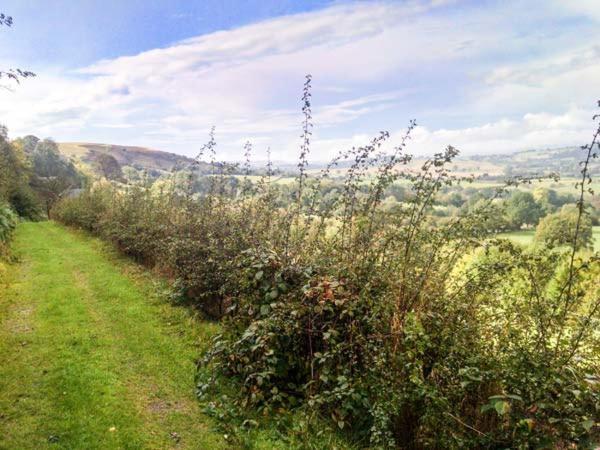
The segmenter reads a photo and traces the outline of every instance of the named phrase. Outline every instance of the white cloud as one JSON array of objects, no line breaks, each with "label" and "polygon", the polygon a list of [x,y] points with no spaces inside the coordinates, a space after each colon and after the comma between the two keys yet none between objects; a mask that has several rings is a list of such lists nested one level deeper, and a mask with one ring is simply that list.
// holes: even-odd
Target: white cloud
[{"label": "white cloud", "polygon": [[555,111],[576,105],[583,106],[591,106],[600,94],[597,88],[600,75],[600,46],[593,44],[588,44],[568,51],[533,60],[520,64],[497,67],[485,78],[486,85],[481,89],[486,93],[482,96],[480,90],[476,95],[480,97],[474,102],[483,109],[492,104],[501,110],[506,110],[517,107],[521,110],[538,111],[550,110]]},{"label": "white cloud", "polygon": [[[487,8],[435,1],[368,2],[339,5],[315,12],[286,16],[234,29],[208,34],[142,53],[99,62],[71,73],[60,69],[44,72],[12,93],[0,92],[0,122],[5,122],[15,135],[27,133],[47,134],[61,140],[98,141],[142,145],[190,154],[204,142],[209,128],[215,124],[223,157],[234,158],[241,154],[240,143],[250,138],[263,148],[271,144],[276,159],[295,157],[301,120],[299,94],[305,72],[314,74],[315,159],[326,159],[341,147],[359,144],[383,125],[395,129],[409,117],[425,115],[427,128],[418,128],[413,144],[415,152],[436,151],[448,143],[472,152],[576,144],[590,125],[582,122],[600,75],[599,50],[588,29],[583,39],[574,30],[540,30],[528,26],[536,21],[551,22],[566,15],[595,17],[584,7],[565,9],[539,0],[525,8],[520,2],[503,2]],[[461,125],[446,129],[430,125],[443,117],[451,122],[461,116]],[[513,19],[534,6],[537,12],[535,20],[521,19],[519,31]]]},{"label": "white cloud", "polygon": [[597,0],[573,0],[569,1],[559,0],[551,0],[552,7],[561,11],[578,14],[585,17],[592,18],[600,22],[600,11]]},{"label": "white cloud", "polygon": [[431,131],[424,127],[418,127],[413,136],[411,147],[416,153],[429,153],[438,152],[448,145],[452,145],[458,148],[464,154],[500,153],[509,151],[560,147],[586,143],[590,139],[593,128],[592,116],[593,112],[589,110],[573,109],[561,114],[539,113],[529,113],[516,120],[503,119],[475,127],[459,129],[442,129]]},{"label": "white cloud", "polygon": [[[463,155],[504,153],[519,150],[554,148],[565,146],[571,146],[575,143],[584,144],[590,140],[594,126],[592,120],[593,110],[572,109],[563,114],[529,113],[515,120],[504,119],[469,128],[444,129],[431,130],[423,126],[416,126],[407,145],[407,153],[417,155],[429,155],[442,151],[449,145],[458,148]],[[375,135],[357,134],[346,138],[332,139],[317,139],[312,148],[312,160],[324,162],[333,154],[339,151],[368,144]],[[389,151],[398,144],[406,132],[406,128],[392,132],[382,150]],[[291,144],[286,150],[291,154],[298,149]]]}]

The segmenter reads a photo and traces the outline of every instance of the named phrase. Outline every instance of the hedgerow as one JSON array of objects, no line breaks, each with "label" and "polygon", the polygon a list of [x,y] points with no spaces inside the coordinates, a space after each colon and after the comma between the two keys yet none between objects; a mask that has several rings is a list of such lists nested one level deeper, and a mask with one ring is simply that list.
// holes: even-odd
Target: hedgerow
[{"label": "hedgerow", "polygon": [[4,265],[4,260],[9,259],[9,241],[16,226],[18,218],[11,208],[7,205],[0,203],[0,286],[3,281],[5,268]]},{"label": "hedgerow", "polygon": [[9,240],[17,222],[17,217],[13,210],[7,205],[0,204],[0,242],[5,243]]},{"label": "hedgerow", "polygon": [[[275,414],[291,410],[303,412],[309,427],[318,427],[326,417],[360,446],[389,448],[561,448],[592,446],[598,437],[600,362],[600,264],[598,256],[578,246],[579,226],[585,218],[589,161],[597,155],[599,129],[585,151],[571,248],[537,246],[528,250],[494,237],[493,219],[498,213],[497,197],[524,180],[514,180],[447,221],[435,221],[432,213],[435,200],[446,187],[470,181],[453,176],[448,167],[459,151],[451,147],[429,159],[417,173],[406,168],[411,156],[405,152],[415,123],[410,122],[406,135],[391,152],[383,150],[390,136],[383,132],[365,146],[341,152],[318,176],[307,177],[312,125],[309,77],[303,94],[303,133],[298,175],[291,202],[282,205],[269,168],[259,183],[233,183],[224,164],[214,163],[215,143],[213,136],[204,150],[212,160],[213,173],[206,176],[206,194],[194,195],[189,187],[173,184],[157,190],[149,186],[94,185],[81,197],[61,201],[53,215],[67,224],[85,228],[114,242],[122,251],[176,279],[182,298],[221,319],[223,330],[201,362],[199,394],[213,408],[235,408]],[[333,198],[323,189],[337,163],[350,160],[341,192]],[[382,208],[387,190],[399,180],[406,181],[408,194],[399,208]],[[220,384],[235,383],[241,394],[218,399],[210,396]]]}]

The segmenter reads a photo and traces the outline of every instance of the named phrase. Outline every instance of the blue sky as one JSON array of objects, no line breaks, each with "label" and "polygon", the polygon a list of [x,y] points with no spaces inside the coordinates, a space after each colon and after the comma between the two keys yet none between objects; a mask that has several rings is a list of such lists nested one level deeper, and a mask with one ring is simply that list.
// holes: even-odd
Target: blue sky
[{"label": "blue sky", "polygon": [[36,71],[38,78],[0,91],[0,122],[7,125],[12,136],[30,133],[63,141],[103,142],[144,146],[194,155],[212,125],[216,125],[220,154],[224,159],[239,159],[245,139],[254,142],[259,159],[269,145],[277,159],[294,159],[299,144],[300,92],[305,72],[313,74],[315,125],[313,160],[324,160],[344,147],[362,144],[381,129],[392,132],[392,144],[412,117],[420,123],[410,147],[416,154],[431,153],[451,143],[467,153],[485,153],[580,144],[589,136],[600,74],[600,14],[595,0],[521,0],[484,1],[426,0],[350,2],[273,0],[251,1],[126,1],[10,0],[2,3],[2,11],[14,17],[14,27],[0,29],[0,67],[21,67]]},{"label": "blue sky", "polygon": [[2,9],[14,17],[16,23],[11,35],[2,38],[12,44],[13,50],[3,48],[3,54],[33,60],[40,64],[59,64],[66,67],[76,68],[92,63],[97,60],[135,54],[147,50],[172,44],[184,39],[220,30],[234,28],[254,22],[283,15],[309,11],[325,7],[334,2],[328,1],[260,0],[242,1],[220,0],[203,0],[199,1],[179,0],[158,1],[154,0],[108,0],[104,1],[82,0],[11,0],[2,2]]}]

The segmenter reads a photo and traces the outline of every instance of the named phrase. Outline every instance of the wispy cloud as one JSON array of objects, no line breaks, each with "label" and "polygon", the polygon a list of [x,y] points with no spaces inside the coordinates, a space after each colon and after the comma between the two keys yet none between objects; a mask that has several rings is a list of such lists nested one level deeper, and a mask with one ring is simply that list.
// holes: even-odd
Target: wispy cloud
[{"label": "wispy cloud", "polygon": [[[225,158],[240,157],[240,143],[249,138],[264,146],[270,145],[277,159],[293,158],[297,146],[300,117],[298,96],[305,72],[314,74],[315,158],[324,160],[344,145],[357,143],[383,128],[397,130],[412,117],[424,119],[413,144],[417,152],[452,143],[471,151],[495,151],[578,143],[600,73],[599,50],[591,36],[600,37],[596,27],[599,17],[585,9],[553,5],[535,0],[537,28],[522,15],[524,6],[519,2],[501,2],[483,7],[446,1],[374,2],[343,4],[313,12],[281,17],[230,30],[212,33],[134,55],[103,60],[73,72],[57,71],[42,74],[12,94],[0,92],[0,121],[6,122],[15,135],[29,132],[51,135],[61,140],[104,141],[144,145],[193,155],[211,126],[216,124],[220,150]],[[563,26],[563,18],[580,21],[576,26]]]}]

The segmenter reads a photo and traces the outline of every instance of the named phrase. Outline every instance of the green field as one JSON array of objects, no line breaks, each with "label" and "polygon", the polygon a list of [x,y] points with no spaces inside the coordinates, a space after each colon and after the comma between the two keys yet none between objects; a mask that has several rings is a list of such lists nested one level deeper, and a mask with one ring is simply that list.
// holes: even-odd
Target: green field
[{"label": "green field", "polygon": [[[524,184],[519,186],[519,189],[524,190],[533,190],[540,187],[552,189],[561,194],[572,194],[576,196],[578,195],[577,189],[575,188],[575,184],[581,180],[567,177],[557,181],[545,179],[540,181],[535,180],[530,184]],[[464,182],[463,187],[470,186],[477,188],[499,187],[504,184],[501,182],[481,180],[477,180],[470,184]],[[600,192],[600,181],[594,180],[589,186],[596,192]]]},{"label": "green field", "polygon": [[[505,233],[500,234],[499,237],[505,237],[510,239],[520,244],[525,245],[529,245],[533,240],[535,234],[535,230],[525,230],[523,231],[517,231]],[[593,229],[594,251],[600,251],[600,226],[594,226]]]}]

